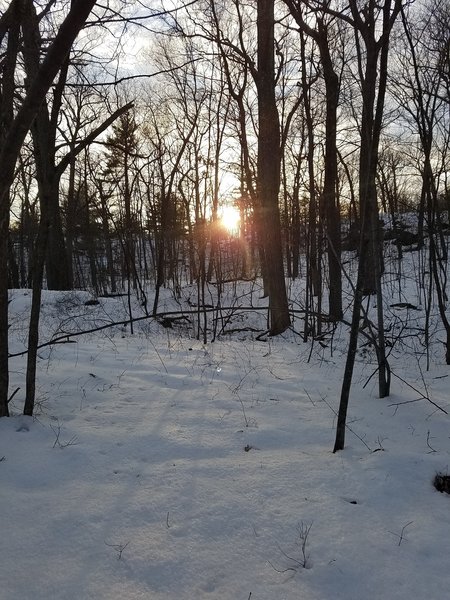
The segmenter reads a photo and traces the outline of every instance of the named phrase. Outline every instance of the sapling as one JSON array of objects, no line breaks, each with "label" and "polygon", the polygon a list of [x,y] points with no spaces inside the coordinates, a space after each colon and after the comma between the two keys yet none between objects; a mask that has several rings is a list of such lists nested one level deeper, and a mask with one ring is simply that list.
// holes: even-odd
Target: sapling
[{"label": "sapling", "polygon": [[61,425],[57,420],[57,424],[55,427],[50,423],[50,427],[55,435],[55,440],[53,446],[53,448],[57,447],[61,449],[78,444],[78,439],[76,435],[72,436],[67,442],[62,442],[60,439],[61,429]]},{"label": "sapling", "polygon": [[297,526],[297,538],[295,543],[298,549],[298,552],[296,556],[289,556],[278,544],[278,547],[282,555],[293,563],[283,569],[277,569],[269,560],[269,563],[276,572],[283,573],[290,571],[297,572],[300,568],[309,569],[311,566],[310,559],[310,555],[307,549],[309,538],[309,534],[313,524],[312,522],[308,525],[301,521]]}]

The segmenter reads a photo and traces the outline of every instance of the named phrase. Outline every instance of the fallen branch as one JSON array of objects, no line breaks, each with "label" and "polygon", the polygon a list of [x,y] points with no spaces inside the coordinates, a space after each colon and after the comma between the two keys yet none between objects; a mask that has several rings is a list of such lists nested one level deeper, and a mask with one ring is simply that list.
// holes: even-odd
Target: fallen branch
[{"label": "fallen branch", "polygon": [[[199,313],[196,309],[189,311],[176,311],[162,312],[151,315],[146,315],[121,321],[113,321],[103,325],[80,331],[63,333],[49,340],[38,345],[37,350],[53,345],[67,343],[73,338],[119,326],[124,327],[131,324],[147,320],[153,319],[157,321],[168,319],[172,320],[190,316],[195,316]],[[268,307],[241,306],[237,307],[222,307],[222,310],[227,310],[235,312],[242,311],[248,312],[253,311],[267,311]],[[28,350],[8,354],[8,358],[20,357],[28,354]],[[214,312],[217,310],[216,306],[202,309],[206,312]],[[289,311],[292,313],[296,313],[300,311]]]},{"label": "fallen branch", "polygon": [[402,405],[411,403],[423,400],[426,400],[434,406],[445,414],[449,414],[446,410],[433,401],[428,395],[426,395],[393,371],[391,371],[391,374],[418,394],[420,397],[416,399],[412,400],[408,400],[400,402],[389,404],[389,406],[393,406],[397,408]]}]

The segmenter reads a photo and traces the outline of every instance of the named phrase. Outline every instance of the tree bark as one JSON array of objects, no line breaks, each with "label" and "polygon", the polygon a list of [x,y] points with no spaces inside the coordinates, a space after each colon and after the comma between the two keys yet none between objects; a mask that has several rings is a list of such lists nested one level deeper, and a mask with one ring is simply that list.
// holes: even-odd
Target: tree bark
[{"label": "tree bark", "polygon": [[323,20],[319,20],[317,40],[319,47],[324,76],[326,95],[326,117],[325,140],[324,173],[324,180],[322,198],[326,222],[328,264],[329,274],[329,318],[333,321],[340,321],[343,315],[342,304],[341,242],[341,221],[339,203],[337,191],[338,174],[337,159],[337,113],[339,97],[339,79],[334,69],[330,53],[327,28]]},{"label": "tree bark", "polygon": [[[12,177],[0,190],[0,338],[0,417],[9,416],[8,399],[9,377],[8,352],[8,259],[10,198],[9,189],[12,182]],[[8,9],[3,15],[0,23],[3,27],[1,32],[2,38],[8,30],[8,39],[7,46],[1,69],[0,120],[0,142],[2,151],[5,146],[9,124],[13,118],[13,109],[15,85],[14,77],[19,47],[20,26],[23,8],[20,0],[15,0],[10,5]]]},{"label": "tree bark", "polygon": [[275,94],[274,41],[274,0],[258,0],[257,30],[258,44],[258,75],[256,80],[258,96],[258,131],[257,193],[261,209],[264,226],[263,237],[269,296],[270,334],[276,335],[286,330],[290,324],[290,319],[284,274],[281,233],[281,225],[278,199],[280,184],[280,166],[281,162],[280,145],[280,126]]}]

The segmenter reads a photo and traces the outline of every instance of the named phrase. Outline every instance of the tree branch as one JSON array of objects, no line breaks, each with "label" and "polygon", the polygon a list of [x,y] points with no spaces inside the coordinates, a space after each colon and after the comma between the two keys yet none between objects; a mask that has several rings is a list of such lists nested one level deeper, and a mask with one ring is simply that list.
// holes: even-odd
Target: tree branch
[{"label": "tree branch", "polygon": [[71,151],[66,154],[61,160],[57,166],[57,175],[61,176],[72,160],[74,158],[88,146],[102,133],[119,117],[124,113],[133,108],[134,102],[130,102],[116,110],[113,114],[94,130]]}]

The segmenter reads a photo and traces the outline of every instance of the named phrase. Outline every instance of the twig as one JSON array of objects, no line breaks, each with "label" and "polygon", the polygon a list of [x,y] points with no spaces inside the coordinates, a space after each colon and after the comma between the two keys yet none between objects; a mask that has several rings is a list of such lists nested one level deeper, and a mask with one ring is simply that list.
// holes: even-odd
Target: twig
[{"label": "twig", "polygon": [[104,543],[109,547],[114,548],[118,553],[117,559],[119,560],[122,558],[122,554],[123,552],[126,548],[129,545],[130,541],[124,544],[110,544],[105,541]]},{"label": "twig", "polygon": [[295,558],[289,555],[277,544],[277,546],[282,555],[295,565],[282,569],[278,569],[269,561],[268,561],[274,570],[280,573],[291,571],[297,572],[298,569],[303,568],[308,568],[309,560],[309,556],[307,553],[306,547],[308,542],[308,537],[313,523],[306,525],[303,521],[297,525],[298,538],[296,542],[297,546],[299,546],[301,550],[301,555],[299,558]]},{"label": "twig", "polygon": [[7,402],[9,404],[20,389],[20,387],[17,387],[15,390],[8,399]]},{"label": "twig", "polygon": [[58,421],[57,427],[56,428],[51,424],[50,423],[50,428],[51,428],[56,437],[53,446],[54,449],[57,445],[60,449],[62,449],[69,446],[76,445],[77,445],[77,436],[75,435],[70,438],[67,442],[63,443],[60,440],[61,426]]},{"label": "twig", "polygon": [[404,537],[404,532],[406,528],[414,522],[415,521],[411,521],[402,527],[400,535],[394,532],[388,530],[388,532],[394,535],[399,538],[398,546],[400,546],[403,540],[407,538]]},{"label": "twig", "polygon": [[293,571],[296,572],[296,569],[293,567],[289,567],[285,569],[278,569],[272,562],[268,560],[268,562],[270,565],[276,572],[281,573],[285,573],[289,571]]},{"label": "twig", "polygon": [[[408,382],[400,376],[395,373],[396,372],[391,371],[391,374],[406,385],[411,389],[420,395],[419,399],[390,404],[389,406],[398,406],[421,400],[426,400],[429,402],[439,410],[443,412],[444,414],[448,414],[448,412],[436,403],[427,395],[426,395]],[[426,391],[427,391],[426,385],[425,387]]]},{"label": "twig", "polygon": [[430,438],[430,430],[428,430],[427,433],[427,438],[426,442],[428,447],[430,448],[430,452],[428,453],[436,453],[437,451],[433,448],[431,446],[429,442]]},{"label": "twig", "polygon": [[304,387],[303,389],[309,400],[313,406],[316,406],[315,402],[313,400],[308,392]]},{"label": "twig", "polygon": [[[364,446],[371,452],[373,452],[369,445],[367,444],[363,438],[359,435],[346,423],[345,428],[349,431],[362,442]],[[336,417],[338,416],[337,412],[333,409],[333,407],[329,404],[324,396],[321,396],[322,401],[326,404]]]},{"label": "twig", "polygon": [[243,401],[238,393],[235,393],[235,394],[238,398],[239,402],[240,402],[243,415],[244,416],[245,426],[247,429],[249,426],[249,421],[247,417]]}]

